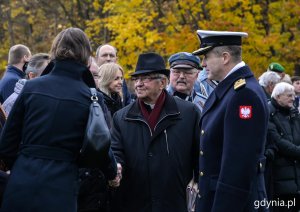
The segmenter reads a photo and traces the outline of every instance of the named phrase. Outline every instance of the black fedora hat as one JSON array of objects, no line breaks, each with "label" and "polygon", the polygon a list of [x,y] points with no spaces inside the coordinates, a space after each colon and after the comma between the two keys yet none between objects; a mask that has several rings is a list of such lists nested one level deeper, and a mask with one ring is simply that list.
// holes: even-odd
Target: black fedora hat
[{"label": "black fedora hat", "polygon": [[136,67],[135,72],[130,75],[133,76],[140,75],[144,74],[157,73],[165,74],[163,75],[169,76],[169,71],[166,67],[164,60],[161,56],[155,53],[142,53],[144,54],[140,54],[138,59]]}]

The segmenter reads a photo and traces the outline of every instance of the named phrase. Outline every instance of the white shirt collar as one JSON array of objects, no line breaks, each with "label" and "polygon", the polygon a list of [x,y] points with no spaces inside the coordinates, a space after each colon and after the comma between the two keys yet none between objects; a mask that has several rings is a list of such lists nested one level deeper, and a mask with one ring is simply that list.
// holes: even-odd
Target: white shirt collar
[{"label": "white shirt collar", "polygon": [[246,65],[244,61],[241,61],[241,62],[235,65],[225,77],[223,80],[231,74],[233,73],[240,68]]}]

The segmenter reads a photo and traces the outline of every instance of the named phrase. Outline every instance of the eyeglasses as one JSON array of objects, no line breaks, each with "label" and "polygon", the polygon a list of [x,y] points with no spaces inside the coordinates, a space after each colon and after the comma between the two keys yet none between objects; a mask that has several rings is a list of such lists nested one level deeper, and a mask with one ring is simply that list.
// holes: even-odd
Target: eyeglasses
[{"label": "eyeglasses", "polygon": [[180,76],[181,73],[186,76],[191,76],[196,73],[197,73],[197,71],[191,70],[185,70],[175,69],[171,69],[171,73],[172,71],[173,75],[178,76]]},{"label": "eyeglasses", "polygon": [[139,80],[143,82],[143,83],[147,83],[155,79],[161,79],[161,77],[157,76],[152,76],[147,75],[143,76],[131,77],[131,80],[135,82],[135,83],[139,81]]}]

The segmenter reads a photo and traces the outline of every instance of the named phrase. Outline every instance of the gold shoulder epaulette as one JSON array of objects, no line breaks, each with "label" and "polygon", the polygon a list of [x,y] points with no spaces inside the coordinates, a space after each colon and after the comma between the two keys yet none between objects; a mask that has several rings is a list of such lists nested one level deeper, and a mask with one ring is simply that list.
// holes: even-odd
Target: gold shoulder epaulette
[{"label": "gold shoulder epaulette", "polygon": [[237,80],[234,84],[234,90],[236,90],[246,85],[246,83],[245,79],[242,78],[242,79]]}]

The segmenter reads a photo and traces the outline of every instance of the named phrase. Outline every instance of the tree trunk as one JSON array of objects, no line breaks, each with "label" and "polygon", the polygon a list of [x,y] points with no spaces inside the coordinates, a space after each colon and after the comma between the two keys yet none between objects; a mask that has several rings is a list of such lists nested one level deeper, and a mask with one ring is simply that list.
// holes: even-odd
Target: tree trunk
[{"label": "tree trunk", "polygon": [[15,42],[13,28],[13,23],[11,17],[11,9],[10,0],[7,0],[6,4],[7,3],[8,10],[7,8],[6,14],[8,22],[8,28],[9,36],[9,40],[10,46],[16,45],[15,44]]}]

